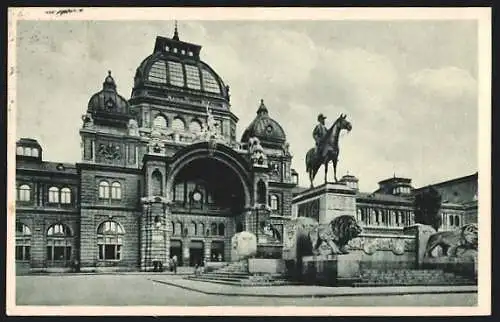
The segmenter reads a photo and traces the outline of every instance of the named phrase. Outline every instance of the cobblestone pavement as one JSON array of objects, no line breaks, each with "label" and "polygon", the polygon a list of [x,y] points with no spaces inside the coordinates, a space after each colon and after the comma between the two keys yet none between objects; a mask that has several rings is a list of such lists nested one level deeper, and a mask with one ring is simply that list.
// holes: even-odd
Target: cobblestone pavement
[{"label": "cobblestone pavement", "polygon": [[[90,306],[100,305],[107,306],[154,306],[158,305],[165,306],[295,306],[475,306],[477,302],[477,294],[433,294],[382,296],[348,296],[332,298],[296,298],[233,296],[209,295],[179,288],[174,286],[153,282],[155,276],[141,275],[74,275],[70,276],[16,276],[16,305],[67,305]],[[165,278],[178,279],[180,276],[170,276]]]}]

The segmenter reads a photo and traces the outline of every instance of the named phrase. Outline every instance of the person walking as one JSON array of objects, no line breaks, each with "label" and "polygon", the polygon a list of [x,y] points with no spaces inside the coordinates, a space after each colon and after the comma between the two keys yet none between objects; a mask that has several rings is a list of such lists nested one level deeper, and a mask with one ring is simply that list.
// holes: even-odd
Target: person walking
[{"label": "person walking", "polygon": [[172,259],[173,268],[174,274],[177,274],[177,257],[175,254]]}]

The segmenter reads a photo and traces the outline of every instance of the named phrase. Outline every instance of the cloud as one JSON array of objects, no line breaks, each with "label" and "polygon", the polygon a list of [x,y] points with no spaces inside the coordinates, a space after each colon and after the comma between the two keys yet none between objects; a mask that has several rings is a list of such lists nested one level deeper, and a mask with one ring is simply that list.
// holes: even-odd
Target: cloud
[{"label": "cloud", "polygon": [[466,98],[475,96],[477,89],[477,82],[466,70],[452,66],[435,69],[424,69],[414,73],[409,76],[409,83],[421,92],[424,96],[433,96],[447,101],[451,101],[466,97]]},{"label": "cloud", "polygon": [[[474,46],[477,33],[472,24],[461,28],[461,23],[399,22],[292,22],[181,21],[179,28],[181,40],[203,45],[201,58],[213,68],[231,88],[231,110],[240,120],[237,129],[238,137],[253,119],[261,99],[265,100],[270,115],[284,127],[293,157],[293,166],[301,175],[301,184],[308,185],[304,162],[305,153],[313,145],[312,132],[318,112],[326,114],[330,124],[342,112],[347,114],[354,131],[341,137],[341,152],[338,170],[339,177],[348,172],[359,177],[361,190],[373,191],[378,181],[394,174],[411,177],[418,185],[476,172],[477,118],[475,67],[477,51]],[[42,139],[45,158],[49,160],[75,162],[81,159],[79,128],[91,94],[100,90],[108,69],[112,70],[120,94],[129,98],[136,67],[152,52],[156,35],[171,37],[173,26],[162,22],[23,22],[19,24],[18,77],[18,136],[34,136]],[[322,183],[324,170],[320,170],[315,183]],[[54,126],[54,114],[63,121]]]}]

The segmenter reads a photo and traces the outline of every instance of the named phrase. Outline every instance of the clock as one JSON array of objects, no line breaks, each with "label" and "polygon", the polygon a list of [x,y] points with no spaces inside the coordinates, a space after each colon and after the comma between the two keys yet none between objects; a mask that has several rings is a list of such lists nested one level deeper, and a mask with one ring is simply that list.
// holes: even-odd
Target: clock
[{"label": "clock", "polygon": [[200,192],[196,191],[197,192],[194,192],[192,197],[195,202],[200,202],[202,198],[202,194]]}]

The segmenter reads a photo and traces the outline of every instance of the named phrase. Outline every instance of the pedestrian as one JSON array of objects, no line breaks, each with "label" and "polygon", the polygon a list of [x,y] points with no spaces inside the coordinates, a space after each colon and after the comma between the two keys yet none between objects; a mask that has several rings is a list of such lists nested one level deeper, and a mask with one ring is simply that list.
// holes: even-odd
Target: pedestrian
[{"label": "pedestrian", "polygon": [[177,257],[175,254],[173,257],[173,268],[174,274],[177,274]]}]

